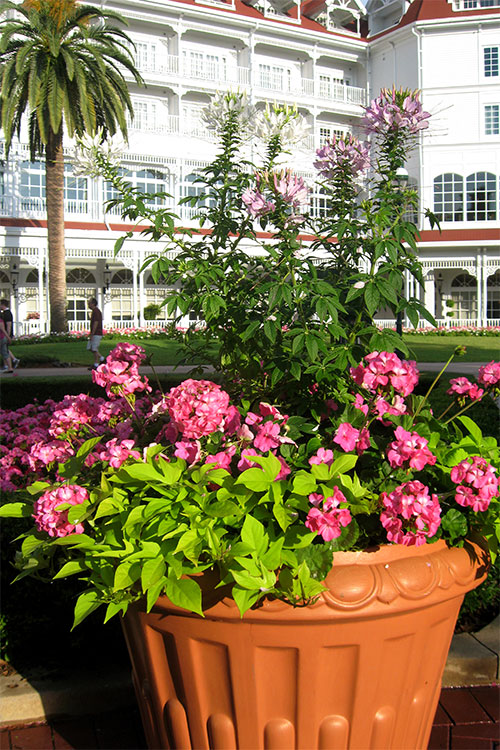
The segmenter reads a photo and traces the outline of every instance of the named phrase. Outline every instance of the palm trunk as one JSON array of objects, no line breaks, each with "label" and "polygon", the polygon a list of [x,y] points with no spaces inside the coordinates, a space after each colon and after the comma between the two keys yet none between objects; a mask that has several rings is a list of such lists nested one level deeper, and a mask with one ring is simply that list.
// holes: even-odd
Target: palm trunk
[{"label": "palm trunk", "polygon": [[62,129],[56,134],[50,133],[46,147],[46,189],[49,283],[50,327],[51,332],[67,332],[66,305],[66,278],[64,228],[64,166]]}]

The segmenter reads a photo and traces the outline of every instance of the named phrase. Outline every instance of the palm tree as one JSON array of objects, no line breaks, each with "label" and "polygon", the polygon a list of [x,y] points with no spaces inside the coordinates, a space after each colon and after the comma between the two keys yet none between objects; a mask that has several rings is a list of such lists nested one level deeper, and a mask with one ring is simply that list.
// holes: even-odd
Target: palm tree
[{"label": "palm tree", "polygon": [[45,154],[47,224],[49,264],[50,329],[54,332],[66,331],[66,286],[64,232],[64,176],[63,131],[71,138],[102,129],[103,137],[113,135],[119,128],[125,137],[127,130],[125,112],[133,110],[123,71],[128,71],[139,85],[144,82],[135,68],[129,46],[131,41],[118,24],[127,23],[119,14],[87,5],[81,5],[75,0],[25,0],[19,3],[9,0],[0,4],[0,12],[14,11],[0,22],[0,124],[4,131],[7,154],[14,134],[19,137],[23,115],[28,115],[30,156],[32,162],[38,154]]}]

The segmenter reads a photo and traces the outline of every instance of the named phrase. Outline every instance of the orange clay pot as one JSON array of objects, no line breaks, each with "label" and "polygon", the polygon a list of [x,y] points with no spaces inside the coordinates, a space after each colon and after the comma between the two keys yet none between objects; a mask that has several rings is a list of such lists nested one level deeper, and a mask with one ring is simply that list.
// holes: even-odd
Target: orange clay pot
[{"label": "orange clay pot", "polygon": [[218,601],[211,585],[204,619],[173,606],[166,597],[161,597],[149,615],[137,607],[129,609],[123,625],[133,664],[133,677],[149,747],[176,750],[342,750],[348,748],[360,750],[426,748],[440,692],[440,682],[463,594],[479,585],[486,576],[489,554],[472,542],[464,548],[449,548],[441,541],[419,547],[385,546],[371,552],[336,552],[333,567],[326,580],[328,588],[314,604],[297,609],[278,601],[269,601],[241,616],[230,597]]}]

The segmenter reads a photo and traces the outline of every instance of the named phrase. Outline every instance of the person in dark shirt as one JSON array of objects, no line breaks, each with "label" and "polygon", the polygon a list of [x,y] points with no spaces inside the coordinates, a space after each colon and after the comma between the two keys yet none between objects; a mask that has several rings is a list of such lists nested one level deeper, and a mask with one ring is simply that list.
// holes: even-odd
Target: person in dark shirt
[{"label": "person in dark shirt", "polygon": [[[9,343],[11,342],[14,333],[13,328],[13,316],[9,306],[9,301],[3,297],[0,301],[0,318],[3,320],[5,331],[9,339]],[[8,356],[12,362],[12,366],[14,369],[18,367],[20,361],[12,352],[8,347]],[[8,364],[4,362],[3,370],[10,370]]]},{"label": "person in dark shirt", "polygon": [[96,298],[93,297],[88,300],[88,306],[91,311],[89,339],[87,345],[87,350],[90,350],[94,356],[94,365],[89,369],[95,369],[106,359],[99,353],[99,346],[103,336],[102,313],[98,307]]}]

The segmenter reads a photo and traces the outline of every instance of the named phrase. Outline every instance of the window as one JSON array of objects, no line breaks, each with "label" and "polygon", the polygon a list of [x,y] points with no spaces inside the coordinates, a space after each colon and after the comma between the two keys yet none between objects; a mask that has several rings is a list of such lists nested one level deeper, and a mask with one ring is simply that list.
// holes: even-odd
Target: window
[{"label": "window", "polygon": [[135,51],[132,49],[136,66],[140,70],[147,71],[149,70],[154,71],[156,67],[156,44],[143,42],[135,42]]},{"label": "window", "polygon": [[490,47],[485,47],[483,53],[484,51],[484,77],[499,77],[499,46],[492,46]]},{"label": "window", "polygon": [[208,54],[202,51],[184,50],[183,56],[184,64],[184,74],[189,77],[220,81],[227,80],[227,60],[226,56],[218,54]]},{"label": "window", "polygon": [[464,216],[463,209],[463,176],[451,173],[446,173],[438,176],[434,180],[434,211],[439,221],[463,221]]},{"label": "window", "polygon": [[[126,114],[128,128],[132,130],[137,130],[149,132],[154,132],[159,128],[160,122],[160,116],[158,102],[145,100],[133,100],[133,107],[134,115],[133,120],[128,112]],[[164,101],[161,106],[166,106]]]},{"label": "window", "polygon": [[133,306],[132,302],[133,284],[133,275],[131,270],[127,269],[121,269],[114,273],[111,280],[111,287],[110,292],[111,296],[112,318],[113,321],[128,321],[133,320]]},{"label": "window", "polygon": [[76,176],[73,175],[73,166],[70,164],[65,164],[64,169],[64,187],[65,209],[66,213],[86,213],[88,209],[88,182],[86,177]]},{"label": "window", "polygon": [[449,309],[453,314],[453,318],[461,320],[466,319],[476,318],[477,314],[477,283],[475,278],[466,273],[462,273],[454,278],[451,285],[451,300],[453,304]]},{"label": "window", "polygon": [[347,133],[340,129],[330,126],[321,125],[319,128],[319,146],[323,147],[327,141],[332,141],[334,136],[337,138],[343,139]]},{"label": "window", "polygon": [[491,105],[485,105],[485,135],[496,135],[500,134],[500,105],[496,104]]},{"label": "window", "polygon": [[331,214],[331,197],[326,192],[325,188],[321,187],[318,192],[313,193],[310,197],[310,211],[312,216],[316,218],[325,218]]},{"label": "window", "polygon": [[95,296],[96,290],[96,284],[94,275],[88,270],[84,268],[76,268],[67,272],[66,279],[68,285],[67,294],[67,315],[68,321],[85,321],[89,320],[89,314],[87,306],[88,297]]},{"label": "window", "polygon": [[[156,305],[161,305],[165,298],[172,288],[165,285],[165,281],[162,279],[155,283],[151,274],[149,274],[145,281],[146,304],[149,305],[153,304]],[[167,310],[166,306],[162,306],[156,317],[157,320],[167,320]]]},{"label": "window", "polygon": [[488,318],[500,319],[500,271],[496,271],[493,275],[489,276],[487,280],[487,310],[486,314]]},{"label": "window", "polygon": [[468,221],[486,221],[496,220],[497,216],[497,196],[496,177],[493,173],[479,172],[468,176],[466,182],[466,217]]},{"label": "window", "polygon": [[291,70],[283,67],[260,63],[258,70],[258,85],[262,88],[284,91],[290,91],[291,87]]},{"label": "window", "polygon": [[[165,199],[159,196],[154,196],[153,193],[163,192],[167,192],[169,175],[160,170],[150,167],[142,169],[137,168],[130,170],[121,167],[119,172],[120,176],[144,193],[150,194],[146,204],[150,206],[165,204]],[[106,181],[105,186],[105,201],[113,200],[119,197],[118,193],[110,183]],[[121,210],[119,206],[111,209],[112,214],[120,214]]]},{"label": "window", "polygon": [[26,210],[45,210],[45,199],[46,195],[45,180],[45,168],[42,162],[38,160],[33,162],[25,161],[21,162],[21,182],[20,187],[21,205],[21,209]]}]

